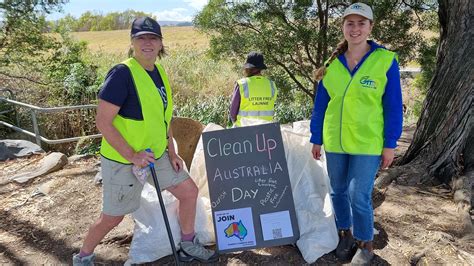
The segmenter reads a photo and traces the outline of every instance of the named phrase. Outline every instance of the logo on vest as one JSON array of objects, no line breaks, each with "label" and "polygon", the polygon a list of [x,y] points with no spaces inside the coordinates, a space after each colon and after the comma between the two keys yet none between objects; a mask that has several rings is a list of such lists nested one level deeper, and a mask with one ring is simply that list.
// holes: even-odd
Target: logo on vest
[{"label": "logo on vest", "polygon": [[369,78],[369,76],[363,76],[360,80],[360,85],[361,83],[362,87],[367,88],[376,89],[376,85],[377,85],[375,81]]},{"label": "logo on vest", "polygon": [[167,103],[168,105],[167,99],[166,90],[164,86],[160,86],[162,87],[157,87],[157,89],[161,97],[165,108],[167,108]]}]

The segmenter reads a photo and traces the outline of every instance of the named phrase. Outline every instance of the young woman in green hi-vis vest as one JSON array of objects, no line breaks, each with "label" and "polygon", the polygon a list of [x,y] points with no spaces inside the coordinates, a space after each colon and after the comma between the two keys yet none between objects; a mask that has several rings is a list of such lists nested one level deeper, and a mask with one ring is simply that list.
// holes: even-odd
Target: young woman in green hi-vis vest
[{"label": "young woman in green hi-vis vest", "polygon": [[323,67],[315,71],[315,79],[319,81],[310,127],[311,131],[312,155],[318,161],[321,156],[321,147],[324,147],[328,173],[332,190],[331,195],[340,239],[336,249],[336,256],[343,261],[350,261],[355,264],[369,265],[374,256],[373,247],[373,212],[371,196],[375,177],[379,167],[386,168],[390,166],[394,158],[394,149],[402,131],[402,101],[399,69],[396,54],[367,39],[374,25],[372,9],[367,5],[362,3],[356,3],[349,6],[344,12],[342,28],[345,40],[340,43]]},{"label": "young woman in green hi-vis vest", "polygon": [[[155,61],[164,54],[160,25],[149,16],[133,20],[131,32],[131,49],[130,58],[112,68],[109,72],[99,94],[99,102],[97,110],[96,124],[103,136],[101,148],[101,170],[103,181],[103,206],[101,216],[90,227],[79,254],[74,254],[73,265],[92,265],[95,257],[93,251],[107,233],[120,224],[125,215],[133,212],[139,208],[141,193],[145,181],[152,182],[151,175],[140,180],[150,169],[143,169],[153,162],[161,189],[165,189],[172,193],[179,201],[178,219],[181,228],[180,259],[190,262],[195,259],[201,262],[212,262],[217,260],[217,253],[202,246],[197,239],[194,231],[198,188],[190,177],[175,149],[170,124],[173,106],[172,95],[167,76],[162,66]],[[149,147],[152,152],[145,152]]]}]

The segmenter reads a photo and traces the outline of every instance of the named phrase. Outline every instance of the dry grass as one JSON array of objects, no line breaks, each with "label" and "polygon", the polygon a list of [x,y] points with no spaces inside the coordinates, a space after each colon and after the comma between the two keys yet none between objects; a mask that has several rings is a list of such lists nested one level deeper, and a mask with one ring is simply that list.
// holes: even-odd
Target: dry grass
[{"label": "dry grass", "polygon": [[[73,33],[73,36],[82,41],[86,41],[88,44],[88,48],[93,52],[100,52],[114,54],[123,54],[127,52],[130,44],[130,30],[116,30],[114,31],[101,31],[79,32]],[[209,44],[209,40],[207,36],[199,32],[194,27],[190,26],[188,27],[163,27],[162,30],[165,46],[170,51],[180,50],[184,48],[195,50],[203,50],[208,48]]]}]

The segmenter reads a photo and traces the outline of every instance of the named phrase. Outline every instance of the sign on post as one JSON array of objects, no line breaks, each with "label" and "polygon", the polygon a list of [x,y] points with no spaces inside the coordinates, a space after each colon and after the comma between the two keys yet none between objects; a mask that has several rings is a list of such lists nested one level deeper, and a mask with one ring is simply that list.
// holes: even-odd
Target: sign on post
[{"label": "sign on post", "polygon": [[256,126],[236,128],[203,133],[203,144],[213,218],[218,250],[222,252],[227,252],[295,243],[299,237],[299,233],[291,187],[279,123],[273,123]]}]

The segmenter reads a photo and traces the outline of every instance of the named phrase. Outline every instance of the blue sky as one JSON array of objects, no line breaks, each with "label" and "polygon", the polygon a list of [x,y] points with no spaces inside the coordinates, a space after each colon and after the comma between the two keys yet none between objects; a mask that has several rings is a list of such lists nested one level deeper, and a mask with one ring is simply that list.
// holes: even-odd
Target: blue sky
[{"label": "blue sky", "polygon": [[169,20],[180,21],[191,21],[194,15],[201,10],[207,4],[208,0],[68,0],[70,1],[63,6],[63,13],[54,13],[48,16],[47,19],[54,20],[63,17],[67,14],[70,14],[77,18],[81,16],[81,14],[87,11],[93,11],[100,12],[104,14],[117,11],[122,11],[129,9],[151,13],[157,17],[161,21]]}]

